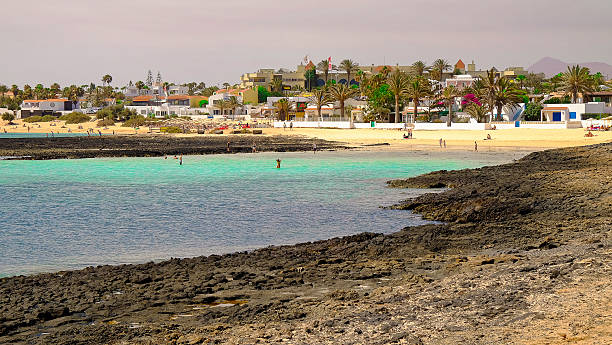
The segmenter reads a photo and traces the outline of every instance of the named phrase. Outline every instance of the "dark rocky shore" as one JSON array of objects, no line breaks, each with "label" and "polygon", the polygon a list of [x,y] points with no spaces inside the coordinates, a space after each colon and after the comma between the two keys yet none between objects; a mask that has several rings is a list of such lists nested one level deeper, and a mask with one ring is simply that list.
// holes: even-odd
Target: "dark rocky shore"
[{"label": "dark rocky shore", "polygon": [[610,344],[612,339],[612,191],[612,144],[536,152],[511,164],[470,170],[436,172],[405,180],[390,181],[390,186],[401,188],[453,187],[441,193],[429,193],[397,205],[393,208],[411,210],[446,223],[407,228],[390,235],[370,233],[298,245],[266,248],[250,252],[135,265],[91,267],[85,270],[0,279],[0,343],[51,344],[234,344],[277,343],[312,344]]},{"label": "dark rocky shore", "polygon": [[53,159],[76,158],[113,157],[139,157],[173,155],[198,155],[228,153],[227,144],[229,140],[231,153],[251,152],[254,143],[258,152],[269,151],[282,152],[305,151],[312,150],[315,142],[318,150],[327,150],[343,148],[342,144],[316,139],[308,139],[295,136],[276,136],[246,135],[241,134],[227,136],[211,135],[192,137],[179,137],[171,135],[130,135],[79,137],[39,138],[6,138],[0,139],[0,157],[16,157],[20,159]]}]

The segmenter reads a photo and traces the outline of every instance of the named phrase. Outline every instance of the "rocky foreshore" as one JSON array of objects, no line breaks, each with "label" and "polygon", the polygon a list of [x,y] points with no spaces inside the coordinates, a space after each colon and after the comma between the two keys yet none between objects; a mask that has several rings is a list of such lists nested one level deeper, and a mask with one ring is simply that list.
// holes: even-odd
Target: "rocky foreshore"
[{"label": "rocky foreshore", "polygon": [[271,247],[248,252],[135,265],[91,267],[83,270],[0,279],[0,343],[47,344],[241,344],[272,343],[315,344],[612,344],[612,247],[609,239],[612,231],[612,144],[601,145],[536,152],[510,164],[469,170],[435,172],[405,180],[389,181],[390,186],[400,188],[452,187],[440,193],[429,193],[401,203],[393,208],[411,210],[443,223],[407,228],[390,235],[369,233],[291,246]]},{"label": "rocky foreshore", "polygon": [[194,137],[185,137],[169,135],[114,135],[46,138],[6,138],[0,139],[0,157],[7,157],[13,159],[53,159],[76,158],[115,157],[139,157],[173,155],[198,155],[228,153],[229,142],[229,153],[237,153],[252,152],[254,145],[258,152],[272,151],[279,152],[311,151],[315,142],[318,150],[329,150],[345,148],[344,144],[317,139],[310,139],[294,136],[270,136],[239,134],[230,136],[212,135],[205,135]]}]

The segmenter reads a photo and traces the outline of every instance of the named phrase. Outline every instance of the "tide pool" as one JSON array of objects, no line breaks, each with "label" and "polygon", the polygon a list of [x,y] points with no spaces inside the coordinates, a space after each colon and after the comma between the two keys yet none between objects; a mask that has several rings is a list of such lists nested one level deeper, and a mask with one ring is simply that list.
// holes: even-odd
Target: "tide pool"
[{"label": "tide pool", "polygon": [[[384,210],[378,206],[392,204],[424,191],[390,189],[384,184],[388,179],[408,177],[436,170],[469,168],[509,161],[513,158],[506,154],[383,152],[342,152],[271,153],[198,156],[185,156],[182,167],[174,158],[121,158],[33,161],[0,161],[0,276],[83,268],[92,265],[129,263],[232,252],[268,246],[318,240],[364,232],[392,233],[408,226],[426,223],[418,216],[406,211]],[[277,157],[282,160],[281,169],[275,169]]]}]

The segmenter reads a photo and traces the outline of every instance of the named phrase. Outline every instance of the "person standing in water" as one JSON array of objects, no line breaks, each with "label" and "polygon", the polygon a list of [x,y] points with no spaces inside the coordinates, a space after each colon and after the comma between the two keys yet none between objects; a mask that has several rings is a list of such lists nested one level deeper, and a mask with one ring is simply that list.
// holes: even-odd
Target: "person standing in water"
[{"label": "person standing in water", "polygon": [[474,146],[476,153],[478,150],[478,146],[476,141],[474,142],[475,146]]},{"label": "person standing in water", "polygon": [[179,164],[182,165],[183,163],[183,158],[182,154],[180,155]]},{"label": "person standing in water", "polygon": [[276,160],[277,164],[276,168],[279,169],[281,168],[281,161],[279,158]]}]

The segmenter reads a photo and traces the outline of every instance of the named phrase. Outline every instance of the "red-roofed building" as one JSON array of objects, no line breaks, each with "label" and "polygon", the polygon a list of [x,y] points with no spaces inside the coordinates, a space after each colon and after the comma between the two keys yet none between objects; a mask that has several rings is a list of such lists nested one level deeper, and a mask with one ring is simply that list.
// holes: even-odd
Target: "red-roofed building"
[{"label": "red-roofed building", "polygon": [[465,73],[465,69],[466,67],[464,63],[460,58],[457,63],[455,65],[455,70],[459,70],[461,74],[463,74]]}]

